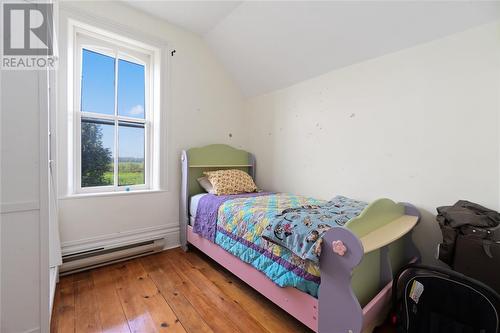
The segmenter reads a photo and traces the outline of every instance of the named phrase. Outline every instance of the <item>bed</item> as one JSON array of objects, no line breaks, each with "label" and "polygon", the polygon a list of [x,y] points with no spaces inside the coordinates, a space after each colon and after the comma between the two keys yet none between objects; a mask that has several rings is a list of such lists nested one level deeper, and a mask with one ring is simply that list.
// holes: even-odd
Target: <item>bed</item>
[{"label": "bed", "polygon": [[314,331],[321,333],[349,333],[371,332],[385,317],[389,304],[392,278],[396,270],[406,263],[418,259],[419,255],[411,239],[411,231],[419,220],[419,213],[412,205],[405,203],[396,203],[388,199],[378,199],[361,208],[358,213],[341,225],[332,228],[325,232],[318,262],[299,259],[285,249],[260,237],[269,216],[273,216],[285,208],[321,204],[325,201],[284,193],[264,193],[220,199],[216,211],[216,223],[213,227],[211,238],[194,231],[193,226],[201,208],[215,198],[209,198],[197,181],[204,171],[223,169],[242,169],[255,178],[256,164],[253,154],[229,146],[216,144],[182,151],[182,174],[180,216],[181,220],[181,246],[187,251],[190,245],[196,247]]}]

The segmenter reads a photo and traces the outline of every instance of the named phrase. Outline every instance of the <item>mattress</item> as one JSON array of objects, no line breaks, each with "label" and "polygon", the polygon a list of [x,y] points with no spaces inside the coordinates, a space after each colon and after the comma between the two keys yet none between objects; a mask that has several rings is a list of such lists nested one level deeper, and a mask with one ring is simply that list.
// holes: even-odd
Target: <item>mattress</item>
[{"label": "mattress", "polygon": [[198,204],[200,200],[203,196],[207,195],[209,193],[202,193],[195,195],[190,198],[190,202],[189,209],[190,217],[191,217],[193,221],[195,217],[197,212]]}]

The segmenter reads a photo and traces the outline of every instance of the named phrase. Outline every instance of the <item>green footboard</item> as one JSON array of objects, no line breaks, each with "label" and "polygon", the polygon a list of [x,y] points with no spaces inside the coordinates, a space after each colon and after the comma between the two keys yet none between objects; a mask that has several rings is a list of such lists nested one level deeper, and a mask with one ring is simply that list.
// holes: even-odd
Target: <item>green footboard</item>
[{"label": "green footboard", "polygon": [[[359,301],[361,306],[365,306],[392,278],[399,268],[412,259],[411,257],[416,255],[414,251],[409,251],[408,248],[413,248],[410,237],[406,237],[408,233],[418,220],[418,216],[413,216],[414,224],[408,223],[408,230],[405,232],[396,228],[389,228],[390,224],[399,221],[405,222],[404,218],[409,217],[405,204],[400,203],[396,203],[389,199],[378,199],[372,203],[357,217],[346,223],[345,227],[353,232],[363,243],[378,230],[385,227],[388,230],[386,236],[394,240],[390,242],[376,239],[369,243],[370,249],[365,249],[365,254],[360,264],[354,269],[351,283],[353,290]],[[378,248],[376,244],[377,240],[381,242]],[[393,231],[395,235],[388,235]],[[380,238],[380,235],[373,236]]]}]

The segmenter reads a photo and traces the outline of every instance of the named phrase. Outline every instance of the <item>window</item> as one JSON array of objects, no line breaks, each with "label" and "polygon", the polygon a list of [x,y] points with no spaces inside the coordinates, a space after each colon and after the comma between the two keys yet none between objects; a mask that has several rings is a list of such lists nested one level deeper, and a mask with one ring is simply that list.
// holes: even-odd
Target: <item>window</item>
[{"label": "window", "polygon": [[90,32],[76,31],[74,46],[74,76],[73,80],[74,90],[74,185],[76,193],[126,191],[152,188],[152,174],[155,169],[153,163],[154,124],[155,103],[153,86],[155,82],[155,51],[139,46],[128,40],[115,39]]}]

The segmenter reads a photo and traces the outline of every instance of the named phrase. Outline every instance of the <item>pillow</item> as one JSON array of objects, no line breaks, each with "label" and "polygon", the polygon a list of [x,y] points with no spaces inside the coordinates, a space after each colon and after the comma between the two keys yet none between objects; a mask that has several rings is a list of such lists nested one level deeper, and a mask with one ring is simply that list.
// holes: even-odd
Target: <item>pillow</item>
[{"label": "pillow", "polygon": [[198,182],[203,189],[208,193],[214,194],[214,191],[213,187],[207,176],[205,176],[197,179]]},{"label": "pillow", "polygon": [[204,173],[213,187],[214,194],[219,195],[224,195],[246,193],[255,192],[257,188],[253,180],[250,175],[243,171],[234,169],[227,170],[207,171]]}]

